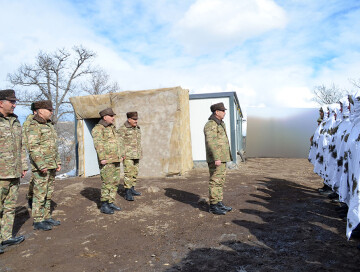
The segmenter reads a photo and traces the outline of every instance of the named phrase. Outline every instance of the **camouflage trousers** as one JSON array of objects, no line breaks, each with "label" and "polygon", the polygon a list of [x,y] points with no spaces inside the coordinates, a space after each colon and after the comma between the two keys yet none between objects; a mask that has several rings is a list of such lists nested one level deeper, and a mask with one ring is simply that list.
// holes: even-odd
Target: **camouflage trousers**
[{"label": "camouflage trousers", "polygon": [[29,183],[29,185],[28,192],[26,196],[27,199],[32,199],[33,197],[34,180],[34,176],[33,172]]},{"label": "camouflage trousers", "polygon": [[139,159],[126,159],[123,161],[124,169],[124,187],[125,189],[129,189],[133,186],[136,186],[137,177],[139,169]]},{"label": "camouflage trousers", "polygon": [[54,190],[54,182],[56,173],[55,169],[50,169],[46,173],[42,173],[38,171],[33,172],[34,177],[33,196],[32,215],[35,222],[40,222],[51,218],[51,200]]},{"label": "camouflage trousers", "polygon": [[112,203],[116,200],[115,199],[120,181],[120,163],[108,163],[110,164],[102,165],[100,167],[100,174],[102,182],[101,193],[101,201],[109,201],[107,202]]},{"label": "camouflage trousers", "polygon": [[13,225],[15,217],[15,211],[16,203],[18,195],[18,191],[20,180],[20,178],[15,178],[11,179],[0,179],[0,242],[6,240],[10,239],[12,237]]},{"label": "camouflage trousers", "polygon": [[223,200],[223,189],[225,181],[226,173],[226,163],[222,162],[220,166],[215,166],[214,162],[208,164],[210,176],[209,183],[209,200],[210,204],[215,204]]}]

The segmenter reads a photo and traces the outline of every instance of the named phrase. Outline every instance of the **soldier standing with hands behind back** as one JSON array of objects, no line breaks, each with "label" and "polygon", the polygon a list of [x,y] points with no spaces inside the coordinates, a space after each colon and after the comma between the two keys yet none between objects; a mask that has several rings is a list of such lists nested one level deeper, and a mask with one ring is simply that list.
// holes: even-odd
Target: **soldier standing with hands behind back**
[{"label": "soldier standing with hands behind back", "polygon": [[54,126],[51,121],[53,110],[52,102],[49,100],[44,100],[40,101],[34,102],[34,107],[37,112],[28,126],[26,130],[27,144],[34,179],[32,211],[32,215],[34,220],[34,229],[47,231],[52,229],[52,226],[56,226],[60,225],[60,221],[54,220],[51,216],[51,200],[54,189],[54,184],[56,172],[61,170],[61,163],[58,151],[57,142],[57,135]]},{"label": "soldier standing with hands behind back", "polygon": [[24,177],[27,171],[26,151],[24,146],[22,143],[22,132],[20,123],[17,117],[14,113],[17,99],[15,95],[15,90],[0,90],[0,174],[0,240],[1,244],[0,249],[0,254],[4,253],[3,248],[9,246],[21,243],[25,238],[24,236],[12,237],[13,226],[15,215],[15,207],[18,195],[18,189],[20,181],[20,177]]},{"label": "soldier standing with hands behind back", "polygon": [[[23,124],[22,131],[23,131],[23,135],[24,143],[26,147],[27,150],[28,148],[27,138],[26,132],[27,134],[27,129],[29,125],[33,119],[34,115],[37,113],[34,107],[34,103],[31,104],[31,109],[32,113],[27,116],[26,120]],[[34,183],[34,175],[32,174],[29,184],[29,187],[28,192],[26,196],[26,198],[28,201],[28,205],[31,210],[32,208],[33,189]]]},{"label": "soldier standing with hands behind back", "polygon": [[107,214],[112,214],[116,211],[120,211],[122,209],[114,204],[114,203],[120,181],[120,163],[123,159],[121,154],[122,150],[121,143],[118,138],[118,134],[114,125],[113,124],[115,119],[114,116],[116,115],[110,107],[99,112],[101,119],[98,124],[96,124],[91,133],[93,138],[94,145],[97,153],[100,170],[100,176],[102,181],[101,194],[101,205],[100,212]]},{"label": "soldier standing with hands behind back", "polygon": [[133,196],[138,196],[142,194],[135,190],[136,182],[139,169],[139,162],[142,157],[141,138],[141,134],[140,127],[137,125],[138,121],[138,112],[127,112],[127,121],[120,127],[119,132],[120,141],[122,141],[125,150],[124,152],[125,156],[123,164],[124,164],[124,182],[125,194],[124,198],[129,201],[134,201]]},{"label": "soldier standing with hands behind back", "polygon": [[226,109],[223,103],[217,103],[210,107],[212,114],[209,118],[204,128],[207,161],[210,173],[209,188],[209,197],[210,207],[209,212],[214,214],[223,215],[232,210],[232,208],[224,205],[222,202],[223,198],[223,187],[225,182],[226,172],[226,163],[232,160],[228,138],[226,132],[225,124],[222,120],[224,119]]}]

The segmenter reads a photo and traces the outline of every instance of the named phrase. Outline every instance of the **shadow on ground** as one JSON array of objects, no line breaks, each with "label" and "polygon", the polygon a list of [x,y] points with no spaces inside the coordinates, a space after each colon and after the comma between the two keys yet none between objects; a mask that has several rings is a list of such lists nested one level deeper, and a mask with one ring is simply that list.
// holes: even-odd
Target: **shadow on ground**
[{"label": "shadow on ground", "polygon": [[166,196],[175,200],[191,206],[202,211],[208,211],[209,207],[207,203],[205,201],[201,202],[200,201],[200,196],[196,194],[189,192],[172,188],[165,188],[165,196]]},{"label": "shadow on ground", "polygon": [[101,204],[101,200],[100,202],[101,196],[101,191],[99,188],[87,187],[80,192],[80,194],[89,200],[95,202],[98,208],[100,208]]},{"label": "shadow on ground", "polygon": [[[233,234],[234,238],[219,242],[219,246],[211,248],[200,248],[192,250],[177,265],[165,270],[166,272],[179,271],[234,271],[238,272],[261,271],[357,271],[360,258],[354,243],[350,244],[346,241],[345,232],[345,222],[338,218],[335,209],[336,205],[329,203],[327,198],[319,195],[311,188],[303,186],[288,180],[268,177],[258,181],[257,194],[251,194],[254,199],[245,201],[251,205],[257,205],[252,209],[240,209],[239,218],[231,221],[239,227],[239,232],[245,229],[251,234],[238,240],[238,235]],[[197,195],[169,190],[169,195],[173,195],[172,198],[185,203],[194,203]],[[358,258],[358,262],[354,261],[347,263],[339,261],[347,258],[354,258]],[[344,255],[339,258],[339,254]]]}]

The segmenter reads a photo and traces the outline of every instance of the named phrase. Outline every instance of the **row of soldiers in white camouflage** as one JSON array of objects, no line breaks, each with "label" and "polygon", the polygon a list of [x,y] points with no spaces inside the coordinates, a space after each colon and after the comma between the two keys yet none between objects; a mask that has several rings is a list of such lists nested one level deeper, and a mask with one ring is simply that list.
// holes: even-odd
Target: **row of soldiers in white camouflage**
[{"label": "row of soldiers in white camouflage", "polygon": [[[53,226],[59,226],[61,221],[55,220],[51,217],[51,200],[54,189],[54,183],[56,172],[61,170],[61,163],[58,151],[56,131],[51,121],[53,111],[52,102],[48,100],[36,101],[30,106],[34,114],[29,115],[22,128],[18,119],[14,112],[17,100],[14,90],[0,90],[0,218],[0,254],[4,253],[4,249],[9,246],[18,244],[24,241],[25,237],[21,236],[16,237],[12,235],[20,179],[26,175],[28,168],[26,154],[26,149],[28,150],[32,173],[27,197],[34,221],[34,230],[51,230]],[[117,191],[120,179],[120,161],[124,163],[124,176],[125,200],[133,201],[133,195],[141,195],[134,189],[138,171],[139,160],[141,156],[141,138],[140,129],[137,125],[137,112],[127,113],[129,119],[117,132],[114,128],[114,114],[111,109],[106,109],[100,112],[101,119],[92,132],[94,139],[94,144],[98,154],[101,178],[103,183],[101,190],[101,212],[111,214],[116,210],[121,210],[113,202]],[[111,143],[115,144],[116,148]]]},{"label": "row of soldiers in white camouflage", "polygon": [[360,95],[349,95],[348,97],[341,99],[339,103],[323,106],[320,110],[320,116],[317,129],[311,139],[311,145],[309,155],[309,160],[314,166],[314,172],[323,178],[324,182],[323,188],[319,188],[319,192],[324,195],[328,195],[332,202],[340,203],[338,209],[343,215],[347,222],[346,236],[349,238],[358,234],[358,226],[360,222],[360,188],[359,184],[360,176]]}]

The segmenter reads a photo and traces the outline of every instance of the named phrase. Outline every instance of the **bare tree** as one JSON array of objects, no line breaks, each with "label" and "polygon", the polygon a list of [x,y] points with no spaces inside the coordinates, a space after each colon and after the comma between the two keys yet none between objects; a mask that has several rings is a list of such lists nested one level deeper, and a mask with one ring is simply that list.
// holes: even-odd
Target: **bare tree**
[{"label": "bare tree", "polygon": [[81,87],[83,91],[89,94],[96,95],[107,93],[113,93],[120,90],[119,86],[117,82],[114,82],[110,83],[109,80],[110,76],[103,70],[99,68],[97,70],[93,72],[90,76],[90,80],[86,81]]},{"label": "bare tree", "polygon": [[97,71],[91,67],[92,60],[96,57],[95,53],[80,46],[76,46],[72,48],[72,54],[65,49],[59,49],[52,53],[40,52],[36,58],[35,64],[31,65],[27,64],[22,64],[14,74],[8,74],[8,80],[15,86],[31,87],[26,90],[18,91],[21,105],[29,105],[34,101],[44,99],[52,100],[54,108],[53,121],[55,124],[63,117],[67,114],[73,113],[73,109],[68,99],[70,95],[78,95],[81,91],[81,80],[87,75],[91,75]]},{"label": "bare tree", "polygon": [[324,85],[315,86],[313,90],[312,91],[314,95],[313,99],[311,99],[321,105],[326,104],[330,104],[338,102],[340,99],[346,95],[346,91],[341,90],[334,84],[332,84],[329,88]]},{"label": "bare tree", "polygon": [[352,79],[348,80],[357,88],[360,88],[360,79],[354,80],[356,79]]}]

